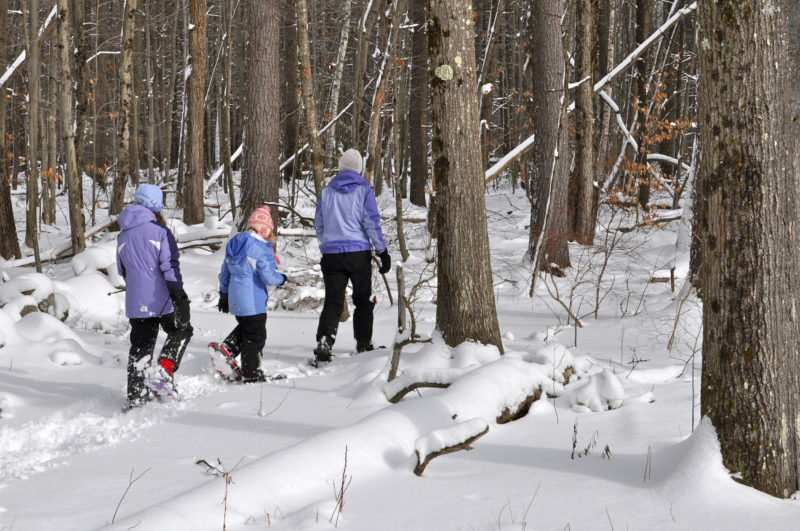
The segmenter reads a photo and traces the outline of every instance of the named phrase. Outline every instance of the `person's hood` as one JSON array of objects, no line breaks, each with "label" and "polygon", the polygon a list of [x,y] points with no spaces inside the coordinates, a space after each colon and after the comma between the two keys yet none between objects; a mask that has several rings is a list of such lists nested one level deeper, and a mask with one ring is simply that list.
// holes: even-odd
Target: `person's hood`
[{"label": "person's hood", "polygon": [[152,211],[145,207],[140,205],[130,205],[123,210],[118,216],[117,221],[122,230],[127,230],[143,224],[156,221],[156,217]]},{"label": "person's hood", "polygon": [[328,186],[339,192],[348,193],[357,187],[367,185],[366,180],[357,172],[349,170],[346,170],[339,173],[329,182]]},{"label": "person's hood", "polygon": [[241,261],[246,257],[251,238],[251,231],[245,231],[234,236],[229,242],[226,247],[226,259],[227,259],[235,263]]}]

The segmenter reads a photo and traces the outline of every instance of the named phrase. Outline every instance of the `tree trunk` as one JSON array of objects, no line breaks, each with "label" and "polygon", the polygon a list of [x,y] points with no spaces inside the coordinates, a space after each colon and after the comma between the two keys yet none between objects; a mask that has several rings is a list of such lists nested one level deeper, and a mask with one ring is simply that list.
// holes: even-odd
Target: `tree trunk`
[{"label": "tree trunk", "polygon": [[582,84],[576,89],[575,106],[575,128],[576,166],[570,182],[570,219],[573,238],[580,244],[591,245],[594,240],[596,213],[594,206],[595,180],[594,127],[593,65],[594,31],[593,0],[577,0],[576,65],[577,80]]},{"label": "tree trunk", "polygon": [[231,93],[232,75],[233,53],[233,20],[235,7],[234,0],[227,0],[224,5],[223,12],[224,31],[226,36],[224,64],[225,74],[222,81],[223,99],[221,122],[221,152],[224,170],[224,183],[229,195],[231,211],[231,219],[235,221],[237,210],[231,158],[232,154],[231,137],[231,104],[232,98]]},{"label": "tree trunk", "polygon": [[56,177],[58,173],[57,154],[57,125],[56,92],[58,69],[56,54],[53,46],[51,45],[48,56],[48,71],[47,80],[48,86],[47,90],[48,98],[46,108],[46,119],[42,117],[44,143],[42,151],[45,155],[46,163],[42,165],[46,170],[41,174],[42,192],[42,223],[50,225],[55,224],[56,206],[55,196],[56,192]]},{"label": "tree trunk", "polygon": [[[277,203],[281,180],[279,167],[280,145],[280,100],[277,96],[280,89],[280,10],[277,3],[258,0],[250,0],[247,20],[248,26],[246,68],[248,95],[245,105],[245,135],[240,207],[241,217],[240,230],[244,230],[246,221],[252,211],[266,203]],[[272,207],[273,217],[277,226],[278,210]]]},{"label": "tree trunk", "polygon": [[184,212],[183,221],[189,225],[204,222],[203,184],[205,173],[205,157],[204,153],[205,131],[204,127],[207,54],[207,0],[190,0],[189,5],[190,22],[189,41],[191,60],[191,72],[188,78],[188,135],[187,156],[188,170],[185,177],[183,198]]},{"label": "tree trunk", "polygon": [[[37,273],[42,271],[39,250],[38,231],[37,227],[38,219],[37,215],[39,170],[39,118],[40,96],[40,60],[38,34],[39,18],[38,14],[39,6],[39,0],[31,0],[30,4],[26,36],[28,75],[28,95],[29,99],[28,116],[27,190],[26,233],[26,245],[34,250]],[[26,12],[25,6],[23,1],[23,12]]]},{"label": "tree trunk", "polygon": [[428,179],[428,128],[424,128],[428,95],[428,80],[427,53],[425,27],[425,0],[409,0],[409,7],[411,22],[418,25],[413,29],[412,40],[412,55],[410,95],[408,120],[410,133],[409,140],[410,161],[411,165],[410,174],[409,199],[412,204],[422,207],[426,206],[426,196],[425,189]]},{"label": "tree trunk", "polygon": [[567,215],[569,168],[568,143],[564,109],[565,65],[560,21],[563,14],[560,0],[542,0],[534,3],[532,21],[538,26],[531,32],[533,107],[535,141],[532,151],[532,174],[530,178],[530,196],[532,204],[529,243],[529,254],[537,270],[542,269],[549,270],[553,264],[561,268],[569,267],[570,263],[567,237],[569,229]]},{"label": "tree trunk", "polygon": [[120,101],[117,162],[110,208],[110,215],[118,214],[122,211],[127,183],[130,177],[130,141],[133,104],[133,81],[132,77],[135,19],[137,0],[127,0],[125,4],[123,23],[120,63]]},{"label": "tree trunk", "polygon": [[369,51],[370,35],[379,10],[372,1],[365,4],[365,10],[356,29],[356,35],[358,35],[358,46],[354,62],[353,111],[351,125],[351,146],[355,147],[362,144],[362,123],[365,93],[365,86],[366,68]]},{"label": "tree trunk", "polygon": [[468,340],[495,345],[502,354],[503,349],[495,306],[485,210],[485,188],[480,151],[477,78],[474,51],[474,29],[470,2],[459,0],[428,0],[428,40],[433,137],[433,155],[437,195],[438,253],[437,326],[447,344],[453,346]]},{"label": "tree trunk", "polygon": [[791,130],[789,77],[792,64],[787,52],[786,13],[791,9],[787,0],[775,1],[775,9],[769,10],[758,0],[741,0],[737,2],[698,2],[700,80],[699,119],[703,156],[699,175],[703,256],[703,352],[701,412],[711,420],[719,438],[724,465],[740,482],[772,495],[786,498],[798,491],[798,379],[800,332],[797,319],[800,253],[797,244],[798,210],[798,170],[793,161],[798,146]]},{"label": "tree trunk", "polygon": [[[0,100],[0,254],[4,259],[21,258],[21,253],[17,236],[11,195],[9,168],[7,155],[6,134],[7,102],[3,96]],[[7,52],[9,44],[8,25],[8,0],[0,0],[0,72],[5,72],[7,65]]]},{"label": "tree trunk", "polygon": [[[282,136],[283,140],[283,161],[295,156],[298,146],[299,115],[298,84],[298,68],[296,14],[294,0],[288,0],[282,3],[282,12],[284,21],[282,33],[283,44],[282,58],[282,79],[285,83],[282,92],[283,118],[281,123],[283,124]],[[284,179],[288,182],[295,176],[295,169],[299,167],[298,162],[295,158],[292,163],[287,165],[284,170]]]},{"label": "tree trunk", "polygon": [[[338,114],[339,108],[339,97],[343,74],[350,31],[350,22],[351,0],[345,0],[341,10],[344,14],[344,18],[341,23],[342,27],[339,46],[331,92],[331,95],[326,115],[332,119]],[[326,166],[331,167],[335,167],[336,157],[336,121],[328,129],[326,133],[326,141],[325,156]]]},{"label": "tree trunk", "polygon": [[300,64],[303,107],[309,138],[311,164],[316,196],[320,196],[324,184],[323,163],[324,152],[318,128],[314,92],[314,82],[311,61],[309,35],[308,4],[306,0],[296,0],[297,25],[298,33],[298,45]]},{"label": "tree trunk", "polygon": [[85,249],[85,225],[82,213],[82,201],[77,162],[73,121],[73,108],[74,104],[73,91],[67,89],[71,75],[69,56],[70,16],[68,0],[58,0],[58,17],[57,21],[58,47],[58,63],[60,67],[60,74],[61,86],[59,106],[61,118],[60,130],[63,143],[65,170],[65,184],[68,195],[71,240],[73,255],[77,254]]}]

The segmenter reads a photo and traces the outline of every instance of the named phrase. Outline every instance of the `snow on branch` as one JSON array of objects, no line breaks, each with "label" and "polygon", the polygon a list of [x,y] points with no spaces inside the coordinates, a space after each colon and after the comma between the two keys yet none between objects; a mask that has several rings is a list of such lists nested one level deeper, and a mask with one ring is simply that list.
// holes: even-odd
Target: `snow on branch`
[{"label": "snow on branch", "polygon": [[[23,50],[18,56],[12,64],[8,66],[5,73],[0,78],[0,88],[3,87],[8,80],[18,67],[22,65],[26,59],[26,50]],[[38,37],[41,38],[55,16],[57,11],[57,6],[53,6],[48,16],[40,28],[38,33]]]},{"label": "snow on branch", "polygon": [[401,372],[399,376],[386,384],[384,388],[384,392],[389,402],[396,403],[403,399],[407,394],[419,388],[447,388],[458,378],[469,372],[469,369],[457,368],[450,368],[428,369],[407,369]]},{"label": "snow on branch", "polygon": [[533,145],[535,139],[535,135],[531,135],[503,157],[485,172],[485,181],[487,184],[497,177],[500,173],[503,170],[524,153],[529,147]]},{"label": "snow on branch", "polygon": [[417,476],[421,476],[429,462],[436,457],[461,450],[472,450],[471,444],[488,432],[489,426],[485,419],[479,418],[474,418],[450,427],[434,430],[424,436],[417,439],[414,446],[418,461],[414,471]]},{"label": "snow on branch", "polygon": [[643,54],[645,50],[655,42],[676,23],[695,10],[697,6],[697,2],[693,2],[692,4],[680,9],[642,43],[627,57],[610,72],[595,84],[593,90],[596,94],[599,92],[618,75],[629,67],[639,57]]}]

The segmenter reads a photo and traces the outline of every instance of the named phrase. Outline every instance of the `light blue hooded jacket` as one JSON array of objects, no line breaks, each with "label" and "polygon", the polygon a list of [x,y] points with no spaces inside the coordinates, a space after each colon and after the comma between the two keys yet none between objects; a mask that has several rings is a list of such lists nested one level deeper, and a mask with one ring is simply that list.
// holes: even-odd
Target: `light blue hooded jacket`
[{"label": "light blue hooded jacket", "polygon": [[385,250],[386,246],[380,225],[380,218],[374,193],[365,179],[358,172],[347,170],[337,174],[323,190],[316,208],[315,219],[316,232],[320,245],[320,249],[323,254],[331,254],[371,250],[373,246],[378,255]]},{"label": "light blue hooded jacket", "polygon": [[228,294],[228,307],[231,314],[239,316],[250,316],[265,313],[268,299],[267,286],[283,285],[284,276],[277,272],[272,243],[268,242],[252,230],[236,234],[227,244],[225,257],[219,277],[220,291]]}]

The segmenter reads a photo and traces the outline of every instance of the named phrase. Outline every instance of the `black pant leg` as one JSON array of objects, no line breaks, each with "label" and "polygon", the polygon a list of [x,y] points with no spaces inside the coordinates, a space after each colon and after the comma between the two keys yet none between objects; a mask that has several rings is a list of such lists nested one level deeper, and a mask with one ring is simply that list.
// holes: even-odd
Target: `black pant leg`
[{"label": "black pant leg", "polygon": [[131,346],[129,353],[127,368],[127,396],[129,401],[143,400],[148,395],[144,383],[144,371],[151,364],[159,327],[159,318],[138,318],[130,319],[131,328],[130,339]]},{"label": "black pant leg", "polygon": [[193,334],[193,329],[190,324],[185,328],[179,328],[176,326],[174,313],[170,313],[159,318],[159,323],[161,327],[167,334],[167,338],[162,348],[160,357],[170,360],[174,363],[173,371],[177,371],[179,367],[184,353]]},{"label": "black pant leg", "polygon": [[232,357],[236,357],[241,353],[242,335],[242,326],[238,324],[225,339],[222,343],[225,348]]},{"label": "black pant leg", "polygon": [[338,253],[336,254],[324,254],[321,261],[321,266],[325,287],[325,298],[318,325],[316,340],[318,341],[324,336],[335,338],[339,324],[339,319],[343,310],[345,293],[349,274],[343,262],[343,255],[349,253]]},{"label": "black pant leg", "polygon": [[350,278],[353,288],[353,301],[354,305],[353,320],[354,337],[357,343],[370,343],[372,339],[373,327],[373,310],[374,304],[372,300],[372,264],[370,251],[354,253],[349,253]]},{"label": "black pant leg", "polygon": [[249,316],[235,316],[241,328],[241,362],[242,375],[244,379],[255,377],[260,366],[260,362],[262,351],[266,341],[266,313]]}]

